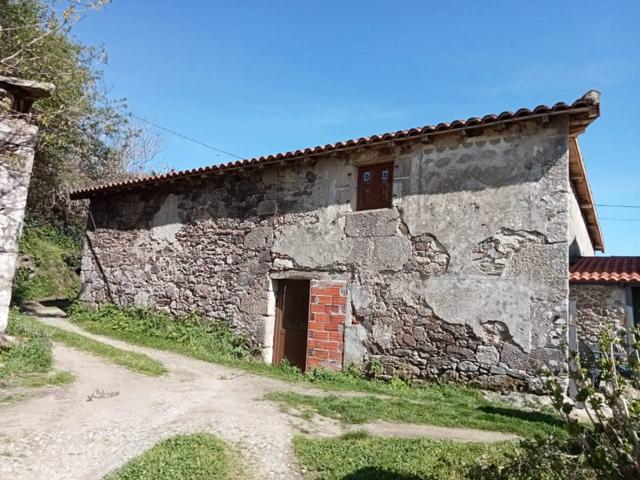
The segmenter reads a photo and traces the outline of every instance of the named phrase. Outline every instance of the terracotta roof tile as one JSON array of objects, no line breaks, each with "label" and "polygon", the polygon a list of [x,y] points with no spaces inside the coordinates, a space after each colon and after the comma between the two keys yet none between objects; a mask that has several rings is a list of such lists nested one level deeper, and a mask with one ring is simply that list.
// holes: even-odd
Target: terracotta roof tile
[{"label": "terracotta roof tile", "polygon": [[633,283],[640,283],[640,257],[617,257],[583,257],[570,267],[570,281],[573,283],[606,283],[610,284]]},{"label": "terracotta roof tile", "polygon": [[507,111],[503,112],[498,115],[492,114],[486,115],[481,118],[473,117],[466,120],[456,120],[450,123],[440,123],[435,126],[431,125],[350,140],[271,155],[199,168],[170,172],[158,175],[147,176],[123,181],[109,183],[78,189],[71,193],[71,199],[89,198],[98,193],[113,191],[169,181],[181,177],[217,172],[281,160],[298,159],[311,155],[325,154],[337,150],[346,149],[394,140],[414,138],[420,138],[430,134],[487,126],[497,122],[514,121],[544,115],[551,115],[565,113],[576,114],[576,128],[583,129],[599,115],[599,92],[591,91],[569,105],[563,102],[557,103],[550,107],[546,105],[540,105],[532,109],[522,108],[515,112]]}]

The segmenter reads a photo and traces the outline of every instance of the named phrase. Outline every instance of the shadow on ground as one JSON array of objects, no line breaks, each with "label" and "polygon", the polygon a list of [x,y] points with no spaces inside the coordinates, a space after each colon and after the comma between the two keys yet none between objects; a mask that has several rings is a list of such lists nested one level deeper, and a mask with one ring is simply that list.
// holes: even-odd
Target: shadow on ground
[{"label": "shadow on ground", "polygon": [[559,418],[551,414],[533,411],[526,411],[504,407],[488,406],[478,407],[482,412],[498,415],[534,422],[546,423],[550,425],[562,428],[564,426],[564,422]]},{"label": "shadow on ground", "polygon": [[[365,467],[342,478],[342,480],[428,480],[428,477],[405,474],[394,472],[373,467]],[[435,476],[432,480],[436,480]]]}]

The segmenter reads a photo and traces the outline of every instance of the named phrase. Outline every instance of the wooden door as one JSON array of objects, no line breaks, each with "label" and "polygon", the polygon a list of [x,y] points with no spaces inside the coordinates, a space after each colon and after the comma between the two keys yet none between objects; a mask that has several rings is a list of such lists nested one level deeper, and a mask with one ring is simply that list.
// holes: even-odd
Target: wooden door
[{"label": "wooden door", "polygon": [[276,309],[276,318],[274,336],[274,350],[273,363],[278,365],[284,358],[304,372],[306,365],[306,354],[308,326],[310,284],[308,280],[283,280],[278,282]]}]

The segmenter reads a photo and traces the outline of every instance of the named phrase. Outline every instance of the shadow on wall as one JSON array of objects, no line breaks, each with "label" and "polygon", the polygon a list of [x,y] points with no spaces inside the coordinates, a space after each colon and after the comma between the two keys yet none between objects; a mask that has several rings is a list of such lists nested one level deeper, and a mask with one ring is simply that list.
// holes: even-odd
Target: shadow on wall
[{"label": "shadow on wall", "polygon": [[486,413],[508,417],[533,422],[544,423],[561,428],[563,428],[565,424],[561,419],[553,415],[535,411],[526,411],[504,407],[484,406],[479,408],[479,410]]},{"label": "shadow on wall", "polygon": [[[351,199],[353,160],[370,159],[380,162],[395,159],[394,182],[398,184],[403,197],[461,192],[475,192],[502,187],[541,181],[567,151],[566,138],[560,133],[561,129],[553,130],[557,135],[534,129],[531,134],[511,132],[503,137],[480,137],[466,144],[444,141],[442,146],[419,147],[410,153],[381,149],[340,158],[325,158],[280,166],[266,166],[261,169],[251,168],[218,176],[192,177],[131,192],[114,192],[96,196],[91,203],[91,209],[97,228],[128,230],[151,226],[152,219],[155,227],[173,223],[190,224],[203,220],[242,219],[313,211],[332,205],[344,205]],[[178,197],[176,213],[154,217],[171,193]]]}]

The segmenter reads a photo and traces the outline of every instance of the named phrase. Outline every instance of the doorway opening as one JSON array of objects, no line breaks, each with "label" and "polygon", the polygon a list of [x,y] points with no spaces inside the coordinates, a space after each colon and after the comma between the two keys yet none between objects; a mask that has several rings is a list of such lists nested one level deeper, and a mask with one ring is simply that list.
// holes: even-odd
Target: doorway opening
[{"label": "doorway opening", "polygon": [[276,312],[274,334],[273,364],[278,365],[285,359],[304,372],[306,368],[306,358],[309,312],[310,280],[277,280]]}]

